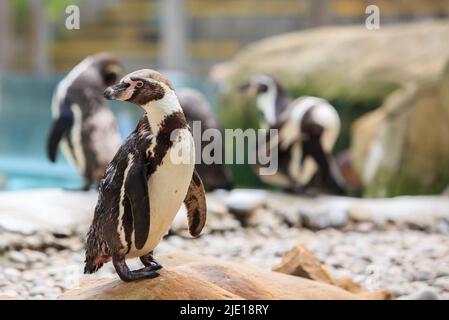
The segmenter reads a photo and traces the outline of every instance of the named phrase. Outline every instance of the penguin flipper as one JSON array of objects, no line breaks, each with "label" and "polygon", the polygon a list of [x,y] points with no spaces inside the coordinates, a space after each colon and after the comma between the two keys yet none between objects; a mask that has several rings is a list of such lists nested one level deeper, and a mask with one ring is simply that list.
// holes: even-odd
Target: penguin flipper
[{"label": "penguin flipper", "polygon": [[331,155],[327,155],[322,146],[321,145],[319,137],[312,136],[311,138],[309,152],[310,155],[314,160],[317,164],[326,184],[333,190],[339,194],[345,194],[346,192],[344,182],[340,176],[338,171],[335,170],[335,166],[332,166],[333,159]]},{"label": "penguin flipper", "polygon": [[187,210],[188,224],[190,234],[195,237],[199,235],[202,230],[204,226],[206,221],[207,211],[205,193],[204,187],[201,179],[196,170],[194,170],[191,182],[190,183],[186,197],[184,201]]},{"label": "penguin flipper", "polygon": [[150,209],[148,189],[145,166],[141,164],[134,163],[130,168],[125,183],[125,193],[130,203],[133,219],[133,223],[135,234],[135,245],[137,249],[141,249],[145,244],[148,237],[150,221]]},{"label": "penguin flipper", "polygon": [[69,131],[72,127],[74,122],[74,116],[70,108],[62,108],[61,112],[58,118],[54,121],[49,134],[47,144],[47,153],[49,158],[52,163],[56,161],[57,148],[60,141],[64,134]]}]

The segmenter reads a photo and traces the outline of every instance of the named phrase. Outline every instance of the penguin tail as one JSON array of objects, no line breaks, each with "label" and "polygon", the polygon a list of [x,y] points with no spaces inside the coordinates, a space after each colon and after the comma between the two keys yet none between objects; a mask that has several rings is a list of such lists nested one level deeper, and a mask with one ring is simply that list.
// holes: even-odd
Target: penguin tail
[{"label": "penguin tail", "polygon": [[98,271],[103,265],[103,263],[95,263],[94,260],[90,260],[86,259],[85,264],[84,270],[84,274],[92,274]]},{"label": "penguin tail", "polygon": [[106,243],[99,238],[96,233],[94,228],[91,227],[88,233],[87,238],[85,258],[85,262],[84,273],[87,274],[91,274],[96,272],[102,267],[104,263],[108,261],[110,257],[108,251]]},{"label": "penguin tail", "polygon": [[86,257],[85,261],[84,274],[91,274],[96,272],[102,267],[104,263],[110,260],[110,257],[105,255],[93,255],[88,251],[90,250],[86,250]]}]

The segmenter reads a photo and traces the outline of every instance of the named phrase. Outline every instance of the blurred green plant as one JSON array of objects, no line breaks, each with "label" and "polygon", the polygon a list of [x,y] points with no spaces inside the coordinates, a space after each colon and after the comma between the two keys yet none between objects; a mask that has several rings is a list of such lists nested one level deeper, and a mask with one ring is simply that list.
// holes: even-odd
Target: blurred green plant
[{"label": "blurred green plant", "polygon": [[[249,99],[238,93],[226,95],[221,97],[219,103],[220,107],[219,112],[219,117],[224,128],[231,129],[235,129],[240,128],[244,130],[251,128],[257,129],[259,122],[259,113],[255,105],[254,100]],[[229,167],[233,175],[237,187],[252,188],[267,188],[268,186],[263,183],[246,162],[243,164],[231,164]],[[235,155],[235,149],[231,151],[230,146],[225,146],[227,152],[233,152]],[[245,147],[245,160],[248,158],[248,149]]]},{"label": "blurred green plant", "polygon": [[[48,18],[50,22],[56,22],[64,17],[65,17],[65,8],[69,5],[75,5],[79,3],[79,0],[44,0],[45,13]],[[30,19],[30,4],[29,0],[13,0],[13,8],[17,29],[21,30],[25,29],[28,24],[28,20]]]},{"label": "blurred green plant", "polygon": [[13,1],[13,5],[14,19],[17,29],[22,30],[26,27],[27,23],[27,18],[29,10],[28,7],[28,1],[26,0],[16,0]]},{"label": "blurred green plant", "polygon": [[50,21],[57,21],[62,18],[60,17],[65,17],[65,8],[70,5],[77,5],[79,2],[79,0],[46,0],[45,3],[47,16],[52,20]]}]

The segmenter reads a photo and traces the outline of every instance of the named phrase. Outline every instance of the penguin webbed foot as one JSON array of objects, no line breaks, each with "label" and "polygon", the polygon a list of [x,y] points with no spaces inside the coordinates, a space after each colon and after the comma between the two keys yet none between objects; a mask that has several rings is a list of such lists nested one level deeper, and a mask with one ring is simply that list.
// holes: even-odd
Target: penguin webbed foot
[{"label": "penguin webbed foot", "polygon": [[153,257],[153,252],[150,252],[150,253],[144,256],[141,256],[140,259],[143,264],[146,268],[147,270],[154,271],[155,271],[160,269],[164,267]]},{"label": "penguin webbed foot", "polygon": [[122,281],[128,282],[143,279],[150,279],[158,277],[159,273],[155,272],[152,268],[146,267],[136,270],[131,271],[127,265],[124,257],[113,257],[113,264],[116,271]]}]

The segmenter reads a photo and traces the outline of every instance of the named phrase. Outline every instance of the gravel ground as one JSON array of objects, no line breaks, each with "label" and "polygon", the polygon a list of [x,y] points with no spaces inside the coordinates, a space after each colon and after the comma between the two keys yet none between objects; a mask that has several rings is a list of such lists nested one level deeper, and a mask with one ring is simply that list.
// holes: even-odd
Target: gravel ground
[{"label": "gravel ground", "polygon": [[[303,227],[291,226],[287,219],[273,210],[258,208],[251,218],[245,220],[245,227],[221,204],[213,200],[209,202],[208,224],[200,238],[192,239],[186,235],[185,218],[175,219],[173,233],[164,239],[156,250],[156,254],[167,253],[173,250],[186,250],[196,253],[259,266],[269,270],[278,263],[284,253],[298,243],[303,243],[325,264],[334,276],[348,276],[370,290],[388,288],[398,298],[415,298],[422,296],[449,300],[449,236],[444,232],[416,230],[397,226],[392,223],[381,226],[368,222],[355,223],[348,221],[341,221],[339,229],[329,228],[313,231]],[[86,226],[79,226],[78,230],[64,230],[56,234],[44,233],[36,233],[28,236],[0,231],[0,294],[22,299],[56,299],[63,291],[77,286],[80,280],[93,277],[116,276],[111,263],[105,265],[97,274],[86,276],[82,275],[84,258],[83,245]],[[130,262],[130,267],[135,268],[140,264],[135,260]]]}]

